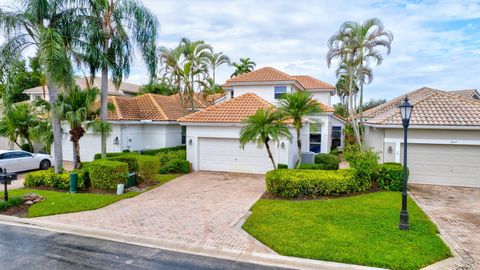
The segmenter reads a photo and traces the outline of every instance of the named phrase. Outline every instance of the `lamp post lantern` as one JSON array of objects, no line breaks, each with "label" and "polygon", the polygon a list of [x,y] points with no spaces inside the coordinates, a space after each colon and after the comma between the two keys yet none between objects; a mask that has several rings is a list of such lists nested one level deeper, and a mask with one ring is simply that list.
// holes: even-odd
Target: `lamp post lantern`
[{"label": "lamp post lantern", "polygon": [[402,203],[402,209],[400,215],[400,219],[399,230],[409,230],[409,215],[407,211],[407,132],[410,121],[411,113],[412,115],[413,106],[408,101],[408,97],[406,96],[403,102],[399,106],[400,111],[404,130],[403,157],[403,180]]}]

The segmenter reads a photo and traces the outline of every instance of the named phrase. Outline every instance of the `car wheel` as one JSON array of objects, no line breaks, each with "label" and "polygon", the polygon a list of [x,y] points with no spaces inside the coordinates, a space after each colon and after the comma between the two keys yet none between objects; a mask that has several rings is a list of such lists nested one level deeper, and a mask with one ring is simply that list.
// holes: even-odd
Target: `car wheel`
[{"label": "car wheel", "polygon": [[49,169],[51,166],[51,162],[48,160],[42,160],[40,164],[40,169],[45,170]]}]

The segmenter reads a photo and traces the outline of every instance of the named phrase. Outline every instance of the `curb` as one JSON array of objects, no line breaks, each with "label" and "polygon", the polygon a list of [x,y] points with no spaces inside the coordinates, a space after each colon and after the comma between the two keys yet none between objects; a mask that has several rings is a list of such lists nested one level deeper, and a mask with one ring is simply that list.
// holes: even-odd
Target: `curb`
[{"label": "curb", "polygon": [[82,227],[78,226],[55,223],[39,220],[35,220],[4,215],[0,215],[0,224],[26,227],[76,235],[136,245],[173,251],[211,257],[228,260],[278,267],[295,269],[316,270],[322,269],[329,270],[339,270],[382,269],[372,267],[339,263],[308,259],[284,256],[276,254],[272,254],[253,252],[248,252],[224,248],[201,246],[180,242],[147,237],[117,232]]}]

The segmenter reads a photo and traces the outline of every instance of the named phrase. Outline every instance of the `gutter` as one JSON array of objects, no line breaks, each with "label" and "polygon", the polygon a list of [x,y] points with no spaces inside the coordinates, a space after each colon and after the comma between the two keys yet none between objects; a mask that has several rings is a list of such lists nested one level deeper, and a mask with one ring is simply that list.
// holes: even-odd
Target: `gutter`
[{"label": "gutter", "polygon": [[[419,125],[411,125],[410,124],[409,129],[434,129],[445,130],[443,129],[450,130],[480,130],[480,126],[449,126]],[[399,129],[403,129],[403,125],[387,125],[368,123],[364,123],[365,127],[366,126],[377,128],[388,128]]]}]

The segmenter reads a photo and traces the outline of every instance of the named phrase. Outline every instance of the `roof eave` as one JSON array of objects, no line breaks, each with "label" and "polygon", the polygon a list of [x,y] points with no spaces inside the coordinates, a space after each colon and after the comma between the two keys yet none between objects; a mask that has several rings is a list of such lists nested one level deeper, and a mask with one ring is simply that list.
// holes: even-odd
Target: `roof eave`
[{"label": "roof eave", "polygon": [[[437,129],[458,130],[480,130],[480,126],[458,126],[438,125],[411,125],[410,124],[409,129]],[[377,128],[386,128],[403,129],[403,126],[399,124],[400,125],[382,124],[365,122],[364,125]]]}]

